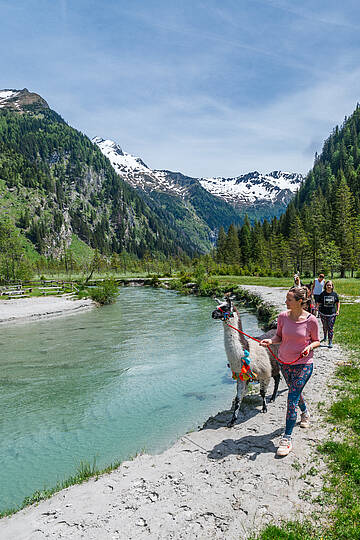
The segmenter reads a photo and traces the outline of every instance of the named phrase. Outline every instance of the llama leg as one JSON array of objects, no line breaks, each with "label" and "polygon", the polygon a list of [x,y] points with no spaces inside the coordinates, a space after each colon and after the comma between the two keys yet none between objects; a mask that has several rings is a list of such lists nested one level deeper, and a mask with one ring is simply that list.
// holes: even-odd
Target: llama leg
[{"label": "llama leg", "polygon": [[228,427],[232,427],[235,423],[237,419],[240,406],[243,398],[245,394],[245,390],[246,384],[238,378],[237,383],[237,393],[234,402],[234,408],[232,417],[229,423],[228,422]]},{"label": "llama leg", "polygon": [[275,400],[277,393],[280,380],[280,374],[278,374],[273,377],[274,379],[274,388],[273,393],[270,399],[270,402],[276,401]]},{"label": "llama leg", "polygon": [[268,387],[270,380],[271,379],[267,378],[260,381],[260,394],[262,398],[262,411],[263,413],[267,412],[267,408],[265,396],[266,396],[266,391]]}]

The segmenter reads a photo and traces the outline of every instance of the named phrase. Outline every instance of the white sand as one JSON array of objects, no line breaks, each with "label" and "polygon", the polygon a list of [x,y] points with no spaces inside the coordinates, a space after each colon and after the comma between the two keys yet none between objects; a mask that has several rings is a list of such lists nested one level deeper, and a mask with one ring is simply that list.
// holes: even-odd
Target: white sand
[{"label": "white sand", "polygon": [[0,324],[6,324],[24,322],[45,318],[49,318],[77,313],[89,309],[95,305],[93,301],[89,299],[73,299],[68,295],[60,296],[34,297],[26,298],[22,298],[6,300],[0,300]]},{"label": "white sand", "polygon": [[[287,458],[275,459],[275,450],[284,426],[286,407],[286,389],[282,380],[277,401],[268,405],[268,413],[261,414],[261,401],[257,395],[249,396],[244,402],[237,424],[231,429],[225,427],[230,417],[230,411],[224,411],[208,421],[202,430],[185,435],[169,450],[157,456],[144,455],[123,464],[115,471],[81,485],[71,487],[38,504],[0,521],[0,539],[5,540],[76,539],[97,540],[118,539],[125,540],[136,539],[245,539],[268,523],[284,518],[307,517],[312,511],[321,510],[312,500],[321,493],[322,477],[325,467],[314,448],[327,434],[328,426],[324,423],[317,406],[319,402],[330,399],[328,385],[332,379],[336,361],[345,355],[336,345],[332,350],[321,348],[316,351],[314,373],[305,390],[305,396],[312,413],[311,429],[303,430],[296,426],[294,432],[294,450]],[[260,288],[265,298],[283,309],[285,290]],[[258,385],[253,388],[258,393]]]}]

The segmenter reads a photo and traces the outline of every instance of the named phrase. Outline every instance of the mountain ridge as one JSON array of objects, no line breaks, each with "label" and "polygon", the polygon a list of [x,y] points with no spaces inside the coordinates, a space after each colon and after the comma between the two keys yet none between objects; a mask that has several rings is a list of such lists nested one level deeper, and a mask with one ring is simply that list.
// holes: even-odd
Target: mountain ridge
[{"label": "mountain ridge", "polygon": [[[256,171],[230,178],[220,177],[200,178],[190,177],[179,172],[149,168],[142,159],[125,152],[117,143],[110,139],[104,139],[98,136],[91,139],[109,159],[116,171],[129,183],[135,188],[145,191],[153,190],[170,193],[185,198],[186,194],[186,184],[192,184],[197,183],[210,194],[222,200],[241,212],[242,217],[247,212],[252,218],[273,217],[281,214],[302,184],[303,178],[302,174],[276,171],[266,174],[262,174]],[[262,211],[265,216],[260,216]]]}]

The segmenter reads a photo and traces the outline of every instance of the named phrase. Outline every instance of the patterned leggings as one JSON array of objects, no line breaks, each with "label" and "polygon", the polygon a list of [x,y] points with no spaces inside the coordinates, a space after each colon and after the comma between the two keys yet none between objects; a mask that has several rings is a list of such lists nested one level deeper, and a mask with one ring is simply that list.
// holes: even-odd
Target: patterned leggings
[{"label": "patterned leggings", "polygon": [[285,435],[290,436],[296,423],[297,417],[297,405],[303,413],[306,409],[306,405],[302,395],[302,391],[310,377],[313,370],[313,364],[300,364],[287,366],[283,364],[281,366],[281,371],[288,386],[288,397],[286,421]]},{"label": "patterned leggings", "polygon": [[322,323],[324,335],[325,338],[327,334],[329,341],[333,339],[334,330],[333,332],[335,322],[336,320],[336,316],[335,314],[331,316],[326,316],[320,313],[320,316]]}]

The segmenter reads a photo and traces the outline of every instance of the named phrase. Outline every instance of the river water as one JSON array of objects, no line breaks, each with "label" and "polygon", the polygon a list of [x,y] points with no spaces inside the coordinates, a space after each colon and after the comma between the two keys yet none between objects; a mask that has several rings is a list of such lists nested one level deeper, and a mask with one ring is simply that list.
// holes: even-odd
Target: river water
[{"label": "river water", "polygon": [[[229,406],[236,390],[226,365],[222,323],[210,319],[215,302],[208,298],[182,297],[173,292],[140,288],[122,288],[115,304],[76,315],[1,328],[0,341],[0,511],[16,506],[36,490],[52,486],[75,473],[81,462],[96,463],[96,468],[103,468],[111,463],[126,459],[143,450],[153,453],[160,452],[171,445],[179,436],[202,425],[208,417]],[[256,317],[250,313],[242,312],[244,329],[250,333],[259,333]]]}]

